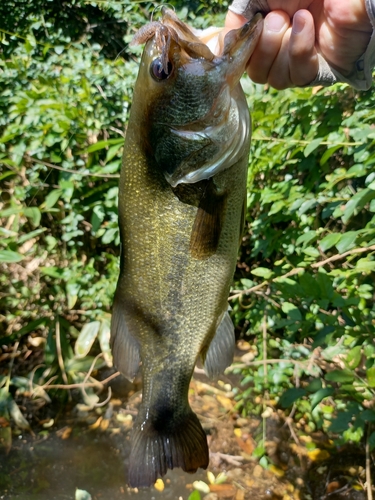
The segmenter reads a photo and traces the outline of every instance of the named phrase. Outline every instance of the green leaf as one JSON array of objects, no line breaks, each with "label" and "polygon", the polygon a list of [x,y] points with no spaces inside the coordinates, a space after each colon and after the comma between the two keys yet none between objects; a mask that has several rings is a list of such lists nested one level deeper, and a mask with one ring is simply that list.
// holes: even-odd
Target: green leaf
[{"label": "green leaf", "polygon": [[41,217],[41,213],[38,207],[28,207],[23,210],[25,216],[29,218],[34,226],[35,227],[39,226]]},{"label": "green leaf", "polygon": [[335,370],[328,372],[325,376],[325,380],[333,382],[344,383],[353,382],[355,377],[353,373],[347,370]]},{"label": "green leaf", "polygon": [[280,404],[283,408],[287,408],[293,405],[294,402],[307,394],[306,390],[302,388],[290,388],[292,389],[287,389],[282,395],[280,398]]},{"label": "green leaf", "polygon": [[45,200],[41,207],[47,210],[53,207],[62,195],[63,191],[63,190],[59,188],[53,190],[47,195]]},{"label": "green leaf", "polygon": [[337,250],[340,254],[346,252],[346,251],[355,247],[355,241],[358,235],[359,234],[355,231],[349,231],[345,233],[342,236],[340,240],[336,245]]},{"label": "green leaf", "polygon": [[21,236],[18,240],[18,244],[21,244],[33,238],[46,231],[46,228],[40,228],[25,234]]},{"label": "green leaf", "polygon": [[360,346],[356,346],[352,349],[351,349],[347,355],[346,360],[346,364],[348,368],[353,369],[357,368],[361,360],[361,353],[362,347]]},{"label": "green leaf", "polygon": [[369,188],[365,188],[355,194],[347,203],[344,210],[344,214],[342,216],[342,220],[345,225],[354,214],[359,212],[369,201],[375,197],[375,191]]},{"label": "green leaf", "polygon": [[118,233],[118,228],[109,228],[104,234],[102,237],[102,240],[103,244],[108,244],[113,241]]},{"label": "green leaf", "polygon": [[305,147],[304,152],[303,152],[305,157],[309,156],[313,151],[319,147],[324,138],[322,137],[320,137],[313,140]]},{"label": "green leaf", "polygon": [[190,495],[189,494],[188,500],[201,500],[201,496],[198,490],[193,491]]},{"label": "green leaf", "polygon": [[367,274],[369,274],[375,271],[375,261],[373,261],[368,258],[362,258],[364,259],[359,259],[357,263],[356,264],[356,271]]},{"label": "green leaf", "polygon": [[375,411],[373,410],[368,409],[361,412],[360,417],[363,421],[370,422],[375,422]]},{"label": "green leaf", "polygon": [[375,430],[369,437],[368,440],[371,453],[375,448]]},{"label": "green leaf", "polygon": [[40,270],[43,275],[49,276],[55,278],[60,279],[62,278],[64,273],[64,269],[59,268],[55,266],[51,266],[47,267],[41,267]]},{"label": "green leaf", "polygon": [[340,233],[331,233],[326,236],[320,241],[319,245],[323,253],[324,252],[325,252],[337,244],[340,240],[342,236]]},{"label": "green leaf", "polygon": [[80,152],[82,153],[81,154],[89,153],[97,151],[103,149],[107,148],[109,145],[118,144],[122,145],[124,143],[124,139],[122,138],[117,138],[115,139],[111,139],[103,141],[99,141],[96,143],[90,146],[85,150]]},{"label": "green leaf", "polygon": [[300,310],[293,304],[289,302],[283,302],[282,307],[282,311],[286,314],[292,319],[296,321],[300,321],[302,320],[302,316]]},{"label": "green leaf", "polygon": [[255,275],[256,276],[262,277],[267,280],[271,278],[273,274],[272,270],[263,267],[259,267],[252,270],[251,269],[251,274]]},{"label": "green leaf", "polygon": [[310,257],[317,258],[320,256],[319,250],[314,247],[310,246],[303,249],[302,248],[302,252]]},{"label": "green leaf", "polygon": [[335,392],[333,388],[324,388],[317,390],[311,397],[311,404],[313,410],[324,398],[331,396]]},{"label": "green leaf", "polygon": [[24,256],[16,252],[9,250],[0,250],[0,262],[11,263],[19,262],[23,260]]},{"label": "green leaf", "polygon": [[75,353],[78,358],[82,358],[86,356],[89,352],[98,334],[100,326],[100,321],[94,321],[85,324],[80,332],[75,344]]},{"label": "green leaf", "polygon": [[375,387],[375,366],[373,367],[372,367],[367,370],[366,369],[366,374],[369,386],[371,387]]}]

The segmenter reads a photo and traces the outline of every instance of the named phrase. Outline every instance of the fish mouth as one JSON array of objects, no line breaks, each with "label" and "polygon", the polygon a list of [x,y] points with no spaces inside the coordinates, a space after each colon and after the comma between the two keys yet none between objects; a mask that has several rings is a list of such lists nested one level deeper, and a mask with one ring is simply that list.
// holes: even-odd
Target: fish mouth
[{"label": "fish mouth", "polygon": [[[179,82],[183,78],[194,77],[201,78],[203,74],[212,72],[211,81],[215,80],[215,94],[210,94],[210,107],[206,106],[205,112],[191,120],[181,123],[163,123],[159,116],[154,115],[155,128],[159,128],[158,135],[159,139],[154,151],[155,157],[168,183],[174,188],[181,183],[196,183],[210,178],[233,165],[244,155],[248,145],[251,128],[248,107],[241,88],[238,84],[261,34],[263,23],[263,16],[258,14],[241,28],[230,31],[224,35],[224,29],[194,30],[178,19],[173,10],[163,7],[161,20],[152,22],[140,29],[133,39],[133,44],[144,43],[152,39],[150,54],[157,54],[163,69],[165,81],[172,85],[176,77],[172,72],[178,67],[183,69]],[[215,54],[206,43],[211,43],[215,38],[219,40],[220,54]],[[171,69],[168,61],[175,61],[175,69]],[[173,160],[168,156],[173,149]],[[203,95],[195,99],[206,99]],[[159,130],[165,130],[164,135]]]},{"label": "fish mouth", "polygon": [[[193,154],[182,162],[173,172],[164,172],[165,178],[173,188],[182,183],[195,183],[212,177],[236,163],[243,155],[249,140],[251,129],[250,118],[246,101],[238,84],[261,33],[263,21],[263,16],[258,14],[240,29],[230,31],[224,36],[223,29],[214,28],[209,31],[194,30],[188,27],[178,19],[174,12],[168,9],[163,9],[163,23],[176,33],[185,52],[192,58],[203,58],[216,66],[220,66],[220,71],[224,72],[223,87],[221,94],[215,101],[214,107],[203,117],[198,122],[185,124],[181,127],[170,127],[171,133],[177,136],[183,141],[201,141],[211,146],[217,144],[216,152],[196,168],[192,168],[196,156],[202,156],[202,151]],[[219,120],[212,124],[212,118],[217,112],[215,106],[222,107]],[[212,47],[217,44],[220,48],[219,53],[215,55],[208,46],[208,42]]]}]

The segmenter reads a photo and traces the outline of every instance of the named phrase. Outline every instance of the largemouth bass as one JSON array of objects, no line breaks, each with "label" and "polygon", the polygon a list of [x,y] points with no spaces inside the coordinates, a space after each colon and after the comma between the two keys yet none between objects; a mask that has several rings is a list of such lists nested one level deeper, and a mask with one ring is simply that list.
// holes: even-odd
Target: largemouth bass
[{"label": "largemouth bass", "polygon": [[189,383],[198,357],[202,357],[207,374],[214,378],[232,362],[234,346],[234,328],[229,316],[227,300],[235,267],[243,222],[250,137],[250,119],[247,104],[239,82],[262,28],[262,17],[258,15],[240,29],[229,32],[224,39],[220,55],[216,56],[172,11],[164,8],[161,19],[144,26],[135,36],[135,43],[146,43],[136,84],[127,132],[120,180],[119,219],[122,246],[120,272],[113,308],[111,340],[115,366],[129,379],[133,379],[141,363],[143,382],[143,397],[132,432],[128,479],[130,486],[150,486],[170,468],[180,467],[189,473],[208,466],[209,457],[206,436],[197,417],[191,410],[188,400]]}]

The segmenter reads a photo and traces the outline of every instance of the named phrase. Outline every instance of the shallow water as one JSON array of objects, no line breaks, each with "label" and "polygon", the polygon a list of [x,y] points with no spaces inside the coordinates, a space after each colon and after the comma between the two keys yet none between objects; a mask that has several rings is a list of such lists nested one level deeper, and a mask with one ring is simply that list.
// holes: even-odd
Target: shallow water
[{"label": "shallow water", "polygon": [[114,500],[128,498],[140,500],[177,499],[186,500],[191,492],[185,486],[197,479],[206,479],[206,474],[203,470],[192,476],[180,470],[169,471],[164,481],[165,485],[164,491],[160,492],[153,488],[136,491],[129,489],[126,484],[126,473],[123,456],[128,443],[121,443],[122,436],[116,436],[118,442],[115,444],[113,435],[109,440],[107,435],[76,429],[68,439],[62,439],[54,432],[49,433],[48,437],[21,437],[15,441],[12,449],[7,457],[2,456],[0,460],[0,498],[4,500],[74,500],[76,488],[88,491],[94,499]]}]

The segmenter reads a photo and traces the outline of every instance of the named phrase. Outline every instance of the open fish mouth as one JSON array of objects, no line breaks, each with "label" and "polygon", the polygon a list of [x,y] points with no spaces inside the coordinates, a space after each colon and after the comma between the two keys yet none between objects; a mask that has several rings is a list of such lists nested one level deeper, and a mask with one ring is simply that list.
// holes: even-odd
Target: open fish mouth
[{"label": "open fish mouth", "polygon": [[[247,108],[237,96],[243,91],[238,90],[238,84],[262,30],[262,15],[258,14],[240,29],[230,31],[223,38],[217,28],[201,31],[194,30],[179,20],[173,11],[163,7],[161,20],[152,22],[139,30],[132,43],[137,44],[149,42],[150,66],[151,77],[166,89],[174,85],[178,89],[195,77],[207,80],[195,92],[192,86],[191,101],[186,103],[187,109],[198,100],[202,101],[199,114],[179,114],[168,116],[168,120],[163,120],[163,113],[156,111],[153,116],[155,144],[153,148],[156,160],[160,166],[168,183],[173,187],[183,183],[195,183],[209,179],[225,169],[229,168],[237,162],[243,153],[243,144],[248,142],[250,130],[250,120]],[[214,39],[219,40],[220,54],[215,56],[205,42],[216,43]],[[181,98],[177,90],[174,95],[170,97],[171,105],[178,107],[176,102]],[[210,90],[210,86],[215,86],[215,96]],[[168,107],[168,96],[164,105]],[[176,115],[181,117],[179,122]]]}]

